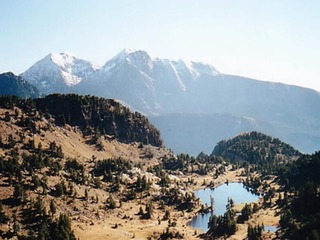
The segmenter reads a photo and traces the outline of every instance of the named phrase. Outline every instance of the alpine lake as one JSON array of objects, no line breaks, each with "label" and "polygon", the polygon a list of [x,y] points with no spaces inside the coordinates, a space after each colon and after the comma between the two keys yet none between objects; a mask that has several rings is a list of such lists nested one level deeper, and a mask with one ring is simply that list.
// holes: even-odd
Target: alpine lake
[{"label": "alpine lake", "polygon": [[202,204],[207,204],[207,206],[211,206],[212,198],[213,200],[213,206],[214,210],[206,213],[200,213],[191,220],[190,225],[195,228],[199,229],[203,232],[206,232],[208,229],[208,223],[210,218],[213,214],[218,215],[223,215],[226,211],[226,207],[229,197],[233,200],[235,204],[248,203],[255,202],[259,200],[259,195],[254,194],[241,183],[226,183],[221,185],[214,189],[207,188],[195,191],[195,195],[201,200]]}]

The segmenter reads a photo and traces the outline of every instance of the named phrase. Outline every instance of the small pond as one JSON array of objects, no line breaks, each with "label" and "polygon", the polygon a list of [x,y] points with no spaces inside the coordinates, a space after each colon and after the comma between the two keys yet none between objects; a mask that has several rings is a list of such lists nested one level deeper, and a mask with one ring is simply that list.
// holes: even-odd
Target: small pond
[{"label": "small pond", "polygon": [[215,211],[203,214],[199,214],[193,218],[190,224],[191,226],[199,229],[205,232],[208,230],[208,225],[209,219],[212,214],[218,215],[222,215],[225,213],[227,204],[228,198],[232,198],[235,204],[255,202],[258,200],[259,196],[250,192],[244,187],[242,183],[231,183],[227,184],[224,184],[212,190],[208,188],[201,190],[195,191],[195,195],[201,200],[202,204],[207,204],[209,207],[211,204],[211,196],[214,200],[214,210]]},{"label": "small pond", "polygon": [[267,231],[268,233],[268,231],[272,232],[276,232],[277,231],[277,227],[273,226],[264,226],[265,231]]}]

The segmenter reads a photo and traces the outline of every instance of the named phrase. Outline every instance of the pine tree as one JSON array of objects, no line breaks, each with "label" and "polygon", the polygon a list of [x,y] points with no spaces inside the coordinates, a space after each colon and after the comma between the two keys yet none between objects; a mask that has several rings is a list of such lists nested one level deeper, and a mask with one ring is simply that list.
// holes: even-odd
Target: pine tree
[{"label": "pine tree", "polygon": [[140,206],[139,210],[138,215],[144,215],[144,212],[142,206]]},{"label": "pine tree", "polygon": [[13,196],[16,201],[17,204],[20,204],[22,201],[23,203],[25,192],[22,185],[20,183],[16,183],[18,184],[15,184],[14,189]]},{"label": "pine tree", "polygon": [[84,197],[87,201],[88,197],[88,191],[86,187],[84,193]]},{"label": "pine tree", "polygon": [[60,214],[59,220],[51,225],[50,229],[50,233],[51,239],[58,240],[76,240],[76,238],[72,230],[71,229],[71,222],[68,216],[63,214]]},{"label": "pine tree", "polygon": [[170,214],[169,210],[166,210],[164,215],[163,220],[168,220],[170,218]]},{"label": "pine tree", "polygon": [[148,220],[149,219],[152,217],[153,211],[153,206],[151,200],[146,206],[146,212],[145,216]]},{"label": "pine tree", "polygon": [[50,208],[51,216],[53,217],[56,212],[56,205],[53,199],[52,199],[50,203]]},{"label": "pine tree", "polygon": [[0,199],[0,223],[4,223],[9,220],[8,219],[8,218],[5,213],[3,209],[2,201]]},{"label": "pine tree", "polygon": [[115,209],[116,208],[116,204],[111,194],[108,199],[108,208],[111,209]]},{"label": "pine tree", "polygon": [[38,237],[39,240],[48,240],[52,238],[50,238],[50,234],[49,227],[47,221],[43,221],[40,226],[39,228]]}]

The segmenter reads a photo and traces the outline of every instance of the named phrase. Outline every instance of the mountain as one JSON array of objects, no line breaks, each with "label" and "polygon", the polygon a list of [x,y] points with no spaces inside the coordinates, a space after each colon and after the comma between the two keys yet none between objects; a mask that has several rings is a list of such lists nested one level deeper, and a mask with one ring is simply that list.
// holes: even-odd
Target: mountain
[{"label": "mountain", "polygon": [[35,86],[40,90],[42,94],[73,92],[72,87],[78,84],[84,79],[88,77],[92,74],[98,70],[98,66],[88,61],[77,58],[68,53],[63,53],[57,54],[53,53],[48,55],[41,60],[37,62],[33,65],[26,71],[20,75],[20,76],[28,81]]},{"label": "mountain", "polygon": [[12,95],[17,96],[23,98],[34,98],[39,97],[39,94],[37,89],[29,83],[20,77],[15,75],[11,72],[7,72],[7,73],[0,74],[0,95]]},{"label": "mountain", "polygon": [[234,163],[238,161],[247,161],[251,163],[270,163],[276,161],[280,161],[284,162],[288,160],[296,159],[302,155],[298,150],[276,138],[257,132],[249,132],[247,133],[243,133],[239,135],[228,140],[224,140],[219,142],[214,148],[212,153],[213,155],[222,157],[229,160]]},{"label": "mountain", "polygon": [[136,109],[148,115],[154,115],[171,112],[182,111],[185,107],[181,101],[184,101],[189,87],[202,77],[212,77],[220,73],[215,68],[209,65],[198,62],[186,62],[181,60],[177,61],[167,59],[151,58],[147,52],[139,50],[138,51],[125,49],[109,61],[87,81],[81,82],[76,88],[78,92],[85,94],[92,94],[104,97],[120,99]]},{"label": "mountain", "polygon": [[[63,86],[56,84],[57,78],[61,79],[61,71],[42,70],[47,73],[46,84],[38,87],[44,92],[72,92],[116,99],[133,109],[149,116],[151,120],[163,134],[164,140],[176,153],[181,151],[196,155],[202,151],[211,149],[219,139],[225,139],[246,131],[260,131],[286,141],[303,152],[312,152],[320,148],[320,97],[320,93],[310,89],[278,83],[274,83],[220,73],[217,69],[210,65],[199,62],[153,58],[146,51],[125,49],[104,64],[101,68],[90,71],[78,81],[74,81],[72,86],[67,86],[64,81],[60,80]],[[177,119],[178,114],[186,120]],[[73,77],[75,72],[68,71]],[[174,128],[167,126],[180,125]],[[21,76],[27,76],[24,72]],[[202,116],[213,116],[211,118]]]},{"label": "mountain", "polygon": [[[202,146],[202,150],[207,151],[215,145],[219,139],[226,139],[245,131],[260,131],[278,138],[292,145],[302,151],[310,153],[315,151],[320,148],[320,132],[319,128],[320,124],[320,94],[314,90],[277,83],[265,82],[238,76],[222,74],[210,78],[203,79],[193,86],[183,102],[184,106],[175,111],[179,113],[183,113],[183,119],[177,119],[175,114],[162,114],[150,118],[161,132],[163,132],[163,138],[165,142],[172,142],[167,146],[178,152],[182,150],[195,155],[200,152],[200,146]],[[224,120],[219,120],[213,117],[217,115],[224,115]],[[178,128],[172,128],[168,131],[169,127],[178,122]],[[211,119],[207,117],[204,120],[203,115],[212,115]],[[250,124],[243,125],[244,121],[240,119],[244,119]],[[181,136],[178,140],[176,136]]]}]

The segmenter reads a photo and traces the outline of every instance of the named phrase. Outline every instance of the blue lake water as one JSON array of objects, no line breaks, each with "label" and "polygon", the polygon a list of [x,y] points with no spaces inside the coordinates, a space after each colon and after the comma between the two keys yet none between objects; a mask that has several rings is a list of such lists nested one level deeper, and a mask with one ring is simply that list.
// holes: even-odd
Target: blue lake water
[{"label": "blue lake water", "polygon": [[208,229],[208,225],[209,219],[212,214],[218,215],[222,215],[225,213],[228,200],[228,198],[232,198],[235,204],[255,202],[258,200],[259,196],[248,191],[244,187],[242,183],[228,183],[230,184],[225,184],[218,187],[213,190],[209,189],[210,188],[195,191],[195,195],[201,200],[202,204],[207,204],[209,207],[211,204],[210,196],[212,196],[214,200],[214,210],[215,211],[203,214],[199,214],[193,218],[190,224],[193,227],[200,229],[205,233]]},{"label": "blue lake water", "polygon": [[268,231],[272,232],[276,232],[277,231],[277,227],[273,226],[264,226],[265,231],[267,231],[268,233]]}]

